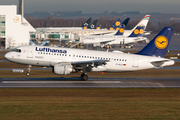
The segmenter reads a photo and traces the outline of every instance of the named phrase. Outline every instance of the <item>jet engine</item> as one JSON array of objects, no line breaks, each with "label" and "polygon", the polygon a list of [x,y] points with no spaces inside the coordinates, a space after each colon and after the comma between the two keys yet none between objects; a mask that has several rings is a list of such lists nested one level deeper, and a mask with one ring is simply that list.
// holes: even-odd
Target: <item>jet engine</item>
[{"label": "jet engine", "polygon": [[71,73],[72,71],[72,67],[70,63],[56,63],[54,66],[53,73],[61,75],[66,75]]}]

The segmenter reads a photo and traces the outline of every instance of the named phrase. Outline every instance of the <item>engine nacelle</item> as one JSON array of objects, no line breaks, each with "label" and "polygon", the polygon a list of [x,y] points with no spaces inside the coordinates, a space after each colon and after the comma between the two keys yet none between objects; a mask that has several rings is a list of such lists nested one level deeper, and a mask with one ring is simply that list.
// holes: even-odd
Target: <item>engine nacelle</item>
[{"label": "engine nacelle", "polygon": [[64,75],[70,74],[72,71],[72,67],[70,63],[58,63],[54,65],[54,70],[53,71],[55,74]]}]

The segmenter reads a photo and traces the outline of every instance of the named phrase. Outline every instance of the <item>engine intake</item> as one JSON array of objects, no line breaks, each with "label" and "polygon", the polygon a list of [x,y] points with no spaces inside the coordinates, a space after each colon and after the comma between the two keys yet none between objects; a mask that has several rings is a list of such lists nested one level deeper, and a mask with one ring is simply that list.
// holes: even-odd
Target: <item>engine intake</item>
[{"label": "engine intake", "polygon": [[54,65],[54,71],[53,71],[55,74],[64,75],[70,74],[72,71],[72,65],[69,63],[58,63]]}]

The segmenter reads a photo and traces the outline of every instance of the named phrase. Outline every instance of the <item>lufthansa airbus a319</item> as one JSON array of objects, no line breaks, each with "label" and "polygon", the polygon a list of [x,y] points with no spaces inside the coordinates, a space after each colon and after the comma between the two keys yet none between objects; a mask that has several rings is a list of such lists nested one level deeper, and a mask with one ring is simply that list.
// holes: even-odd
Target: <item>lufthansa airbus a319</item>
[{"label": "lufthansa airbus a319", "polygon": [[[88,77],[86,72],[96,71],[107,72],[112,72],[133,71],[142,70],[160,67],[172,65],[174,64],[174,60],[164,58],[172,36],[174,29],[175,28],[166,27],[156,36],[139,52],[134,54],[130,54],[118,52],[110,52],[90,50],[75,49],[69,48],[54,47],[42,46],[21,46],[16,48],[12,51],[5,54],[5,58],[10,61],[13,62],[21,64],[48,67],[52,67],[52,70],[55,74],[64,75],[70,74],[73,70],[78,71],[82,71],[82,75],[81,76],[82,80],[88,80]],[[27,75],[30,75],[30,72],[28,72]]]}]

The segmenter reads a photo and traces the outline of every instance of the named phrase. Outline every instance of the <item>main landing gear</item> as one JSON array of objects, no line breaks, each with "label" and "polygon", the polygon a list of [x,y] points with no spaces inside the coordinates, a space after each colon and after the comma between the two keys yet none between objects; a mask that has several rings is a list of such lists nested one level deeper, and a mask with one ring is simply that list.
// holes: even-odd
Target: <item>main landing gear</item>
[{"label": "main landing gear", "polygon": [[25,74],[28,76],[30,76],[30,71],[32,66],[30,65],[28,65],[28,72]]},{"label": "main landing gear", "polygon": [[81,77],[82,80],[87,81],[88,79],[88,77],[86,73],[86,66],[83,66]]},{"label": "main landing gear", "polygon": [[88,75],[85,74],[87,73],[82,73],[81,78],[82,80],[87,81],[88,79]]}]

